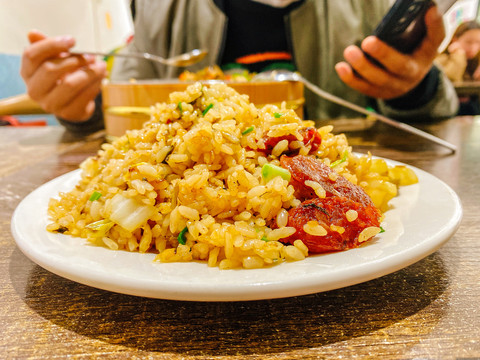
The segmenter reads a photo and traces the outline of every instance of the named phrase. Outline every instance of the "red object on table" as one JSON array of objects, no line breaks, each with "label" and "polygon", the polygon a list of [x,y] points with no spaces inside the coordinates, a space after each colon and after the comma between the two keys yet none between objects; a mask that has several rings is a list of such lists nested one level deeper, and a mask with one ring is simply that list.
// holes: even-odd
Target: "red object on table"
[{"label": "red object on table", "polygon": [[29,126],[45,126],[47,125],[47,121],[43,119],[34,120],[23,122],[17,119],[16,117],[8,115],[2,115],[4,116],[0,116],[0,126],[14,126],[18,127]]}]

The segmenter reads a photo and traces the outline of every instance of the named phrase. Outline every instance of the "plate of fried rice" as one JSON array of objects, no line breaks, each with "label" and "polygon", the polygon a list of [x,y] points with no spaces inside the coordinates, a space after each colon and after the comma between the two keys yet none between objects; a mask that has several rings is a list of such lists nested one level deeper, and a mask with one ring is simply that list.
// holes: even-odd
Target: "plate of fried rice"
[{"label": "plate of fried rice", "polygon": [[334,135],[332,126],[316,128],[313,122],[299,119],[295,112],[284,105],[267,105],[259,109],[247,98],[225,84],[204,85],[196,82],[185,91],[172,93],[169,102],[156,104],[152,109],[152,117],[141,129],[132,130],[102,146],[98,153],[82,162],[79,169],[56,178],[38,188],[21,201],[13,214],[11,228],[18,246],[27,257],[51,272],[86,285],[120,293],[164,299],[200,301],[232,301],[265,299],[302,295],[344,287],[373,279],[403,268],[434,252],[452,236],[458,227],[462,216],[461,204],[455,192],[439,179],[419,169],[390,160],[353,152],[344,134]]}]

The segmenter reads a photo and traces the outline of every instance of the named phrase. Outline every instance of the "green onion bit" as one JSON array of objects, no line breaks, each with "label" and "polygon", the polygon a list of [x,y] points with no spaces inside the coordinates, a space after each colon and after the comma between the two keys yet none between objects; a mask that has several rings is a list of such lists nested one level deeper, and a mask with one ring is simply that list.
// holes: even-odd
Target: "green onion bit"
[{"label": "green onion bit", "polygon": [[249,127],[242,132],[242,135],[245,135],[250,133],[254,130],[254,126],[251,126]]},{"label": "green onion bit", "polygon": [[91,196],[90,195],[89,201],[95,201],[99,199],[103,195],[100,192],[94,191]]},{"label": "green onion bit", "polygon": [[186,226],[179,234],[177,238],[177,239],[180,244],[185,245],[186,243],[186,239],[185,235],[188,231],[188,227]]},{"label": "green onion bit", "polygon": [[213,103],[210,103],[205,109],[202,113],[202,116],[205,116],[212,107],[214,106]]},{"label": "green onion bit", "polygon": [[348,154],[349,153],[345,152],[343,157],[342,158],[342,159],[337,160],[330,164],[331,169],[332,168],[346,161],[348,156]]},{"label": "green onion bit", "polygon": [[271,164],[267,163],[262,166],[262,176],[265,180],[267,182],[279,175],[283,179],[289,181],[290,181],[291,177],[291,175],[289,171],[288,170],[278,166]]}]

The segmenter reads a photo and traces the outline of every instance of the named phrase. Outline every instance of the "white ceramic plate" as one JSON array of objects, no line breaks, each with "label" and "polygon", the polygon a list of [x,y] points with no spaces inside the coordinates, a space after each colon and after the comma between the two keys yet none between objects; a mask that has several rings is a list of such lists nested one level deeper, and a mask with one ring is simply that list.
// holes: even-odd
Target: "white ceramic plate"
[{"label": "white ceramic plate", "polygon": [[[25,198],[17,207],[12,218],[11,229],[18,246],[26,256],[39,265],[55,274],[86,285],[124,294],[166,299],[200,301],[229,301],[254,300],[304,295],[348,286],[366,281],[394,272],[411,264],[434,252],[452,236],[458,227],[462,216],[461,204],[453,190],[437,178],[419,169],[414,169],[419,179],[418,184],[400,188],[400,195],[391,201],[392,209],[386,212],[382,226],[386,231],[361,247],[343,252],[311,256],[303,261],[284,263],[276,267],[251,270],[221,270],[209,267],[204,263],[163,263],[153,262],[154,254],[129,253],[88,245],[84,239],[49,232],[44,229],[48,223],[47,210],[49,198],[57,196],[58,192],[71,190],[80,178],[79,170],[65,174],[39,187]],[[399,162],[387,161],[393,165]]]}]

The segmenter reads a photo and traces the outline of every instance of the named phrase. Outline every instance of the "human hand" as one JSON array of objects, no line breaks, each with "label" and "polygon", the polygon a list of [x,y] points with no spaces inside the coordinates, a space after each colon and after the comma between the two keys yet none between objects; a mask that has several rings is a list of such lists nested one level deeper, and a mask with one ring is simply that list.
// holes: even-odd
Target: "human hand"
[{"label": "human hand", "polygon": [[[346,84],[367,96],[384,99],[392,99],[402,96],[419,84],[430,69],[437,54],[437,50],[445,35],[442,17],[435,6],[427,10],[425,17],[426,29],[426,37],[412,54],[404,54],[389,46],[374,36],[370,36],[364,39],[360,48],[352,45],[346,48],[344,52],[344,57],[346,61],[336,64],[335,68],[339,76]],[[369,61],[364,52],[374,58],[382,64],[384,68],[378,66]]]},{"label": "human hand", "polygon": [[31,31],[28,35],[30,44],[25,50],[22,57],[20,73],[26,84],[28,94],[33,100],[37,101],[44,110],[69,121],[76,122],[87,120],[93,113],[95,109],[94,100],[100,90],[102,80],[106,75],[106,64],[102,61],[96,61],[94,56],[71,55],[68,51],[75,45],[75,40],[71,36],[53,37],[48,37],[37,31]]},{"label": "human hand", "polygon": [[458,41],[453,41],[448,47],[448,52],[452,54],[453,53],[457,52],[462,53],[466,55],[465,52],[465,51],[462,46]]}]

